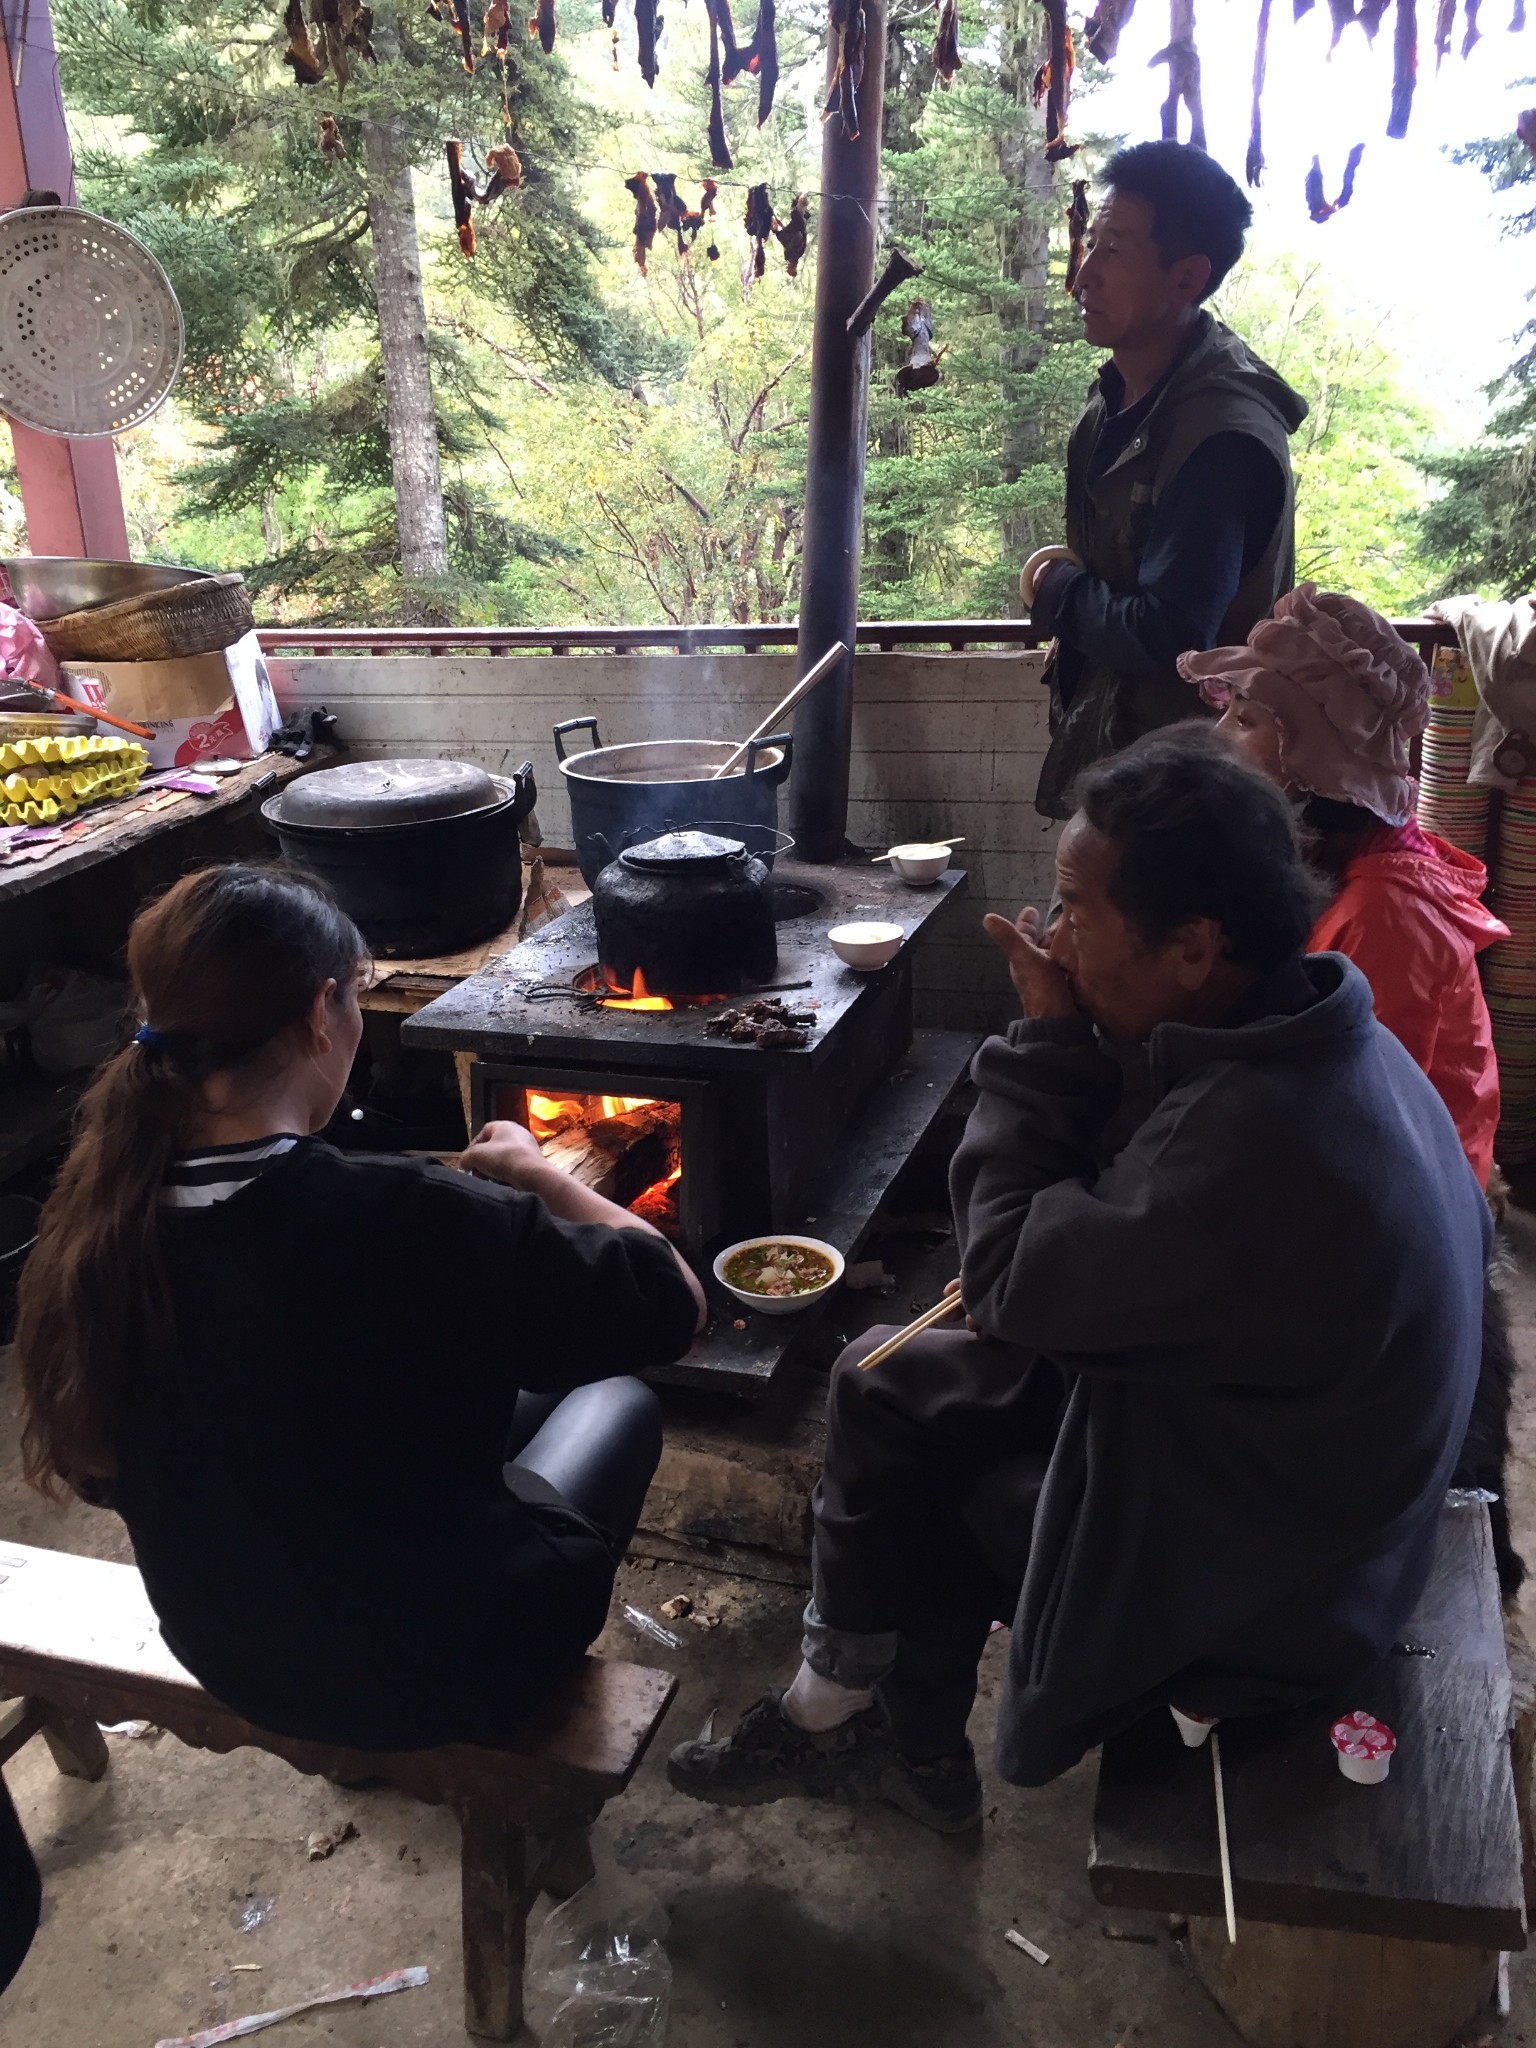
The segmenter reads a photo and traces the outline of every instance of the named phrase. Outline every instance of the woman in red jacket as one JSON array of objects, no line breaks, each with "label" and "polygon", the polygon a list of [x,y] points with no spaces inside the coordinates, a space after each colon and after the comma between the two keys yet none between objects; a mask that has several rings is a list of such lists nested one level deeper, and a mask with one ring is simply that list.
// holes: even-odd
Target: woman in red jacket
[{"label": "woman in red jacket", "polygon": [[1422,661],[1383,617],[1358,601],[1304,584],[1277,604],[1241,646],[1183,655],[1178,668],[1223,715],[1219,726],[1249,763],[1302,799],[1302,818],[1314,835],[1314,859],[1336,891],[1311,934],[1310,949],[1347,954],[1371,982],[1376,1015],[1411,1052],[1443,1097],[1480,1185],[1487,1187],[1499,1114],[1499,1084],[1489,1016],[1478,973],[1477,954],[1509,933],[1481,902],[1488,876],[1481,862],[1416,825],[1408,749],[1426,721],[1431,679]]}]

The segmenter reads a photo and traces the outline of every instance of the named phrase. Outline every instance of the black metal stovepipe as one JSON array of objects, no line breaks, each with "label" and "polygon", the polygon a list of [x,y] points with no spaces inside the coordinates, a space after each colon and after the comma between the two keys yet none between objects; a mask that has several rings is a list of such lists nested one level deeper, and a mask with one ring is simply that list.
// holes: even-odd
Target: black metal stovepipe
[{"label": "black metal stovepipe", "polygon": [[886,0],[865,0],[866,49],[857,140],[848,141],[839,111],[825,122],[819,215],[797,673],[802,673],[835,641],[842,640],[851,651],[802,703],[795,716],[795,763],[791,783],[791,826],[800,859],[826,863],[842,857],[846,839],[870,349],[870,336],[849,337],[845,322],[871,288],[874,272],[886,35]]}]

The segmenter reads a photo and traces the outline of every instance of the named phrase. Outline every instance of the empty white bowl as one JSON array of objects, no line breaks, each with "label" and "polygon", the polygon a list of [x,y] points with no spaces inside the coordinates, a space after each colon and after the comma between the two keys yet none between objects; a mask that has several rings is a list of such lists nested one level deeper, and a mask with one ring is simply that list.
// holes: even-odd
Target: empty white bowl
[{"label": "empty white bowl", "polygon": [[[823,1241],[789,1232],[774,1232],[735,1243],[718,1254],[713,1263],[714,1277],[743,1306],[767,1315],[783,1315],[800,1311],[823,1299],[842,1280],[845,1260],[834,1246]],[[784,1244],[813,1250],[831,1262],[833,1273],[822,1286],[800,1293],[775,1297],[736,1287],[725,1277],[724,1268],[730,1260],[743,1251],[774,1244]]]},{"label": "empty white bowl", "polygon": [[871,972],[886,966],[899,951],[905,936],[901,926],[892,923],[858,922],[845,924],[828,930],[828,941],[837,956],[856,971]]},{"label": "empty white bowl", "polygon": [[903,882],[914,887],[931,886],[947,869],[951,859],[950,848],[922,842],[915,842],[894,847],[889,850],[889,864]]}]

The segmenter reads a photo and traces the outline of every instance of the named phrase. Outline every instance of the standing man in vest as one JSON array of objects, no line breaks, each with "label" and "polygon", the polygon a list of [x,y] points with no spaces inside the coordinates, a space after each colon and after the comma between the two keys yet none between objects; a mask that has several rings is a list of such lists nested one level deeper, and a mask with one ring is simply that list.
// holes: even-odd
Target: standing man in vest
[{"label": "standing man in vest", "polygon": [[1057,641],[1049,672],[1051,741],[1035,805],[1048,818],[1071,814],[1070,789],[1083,770],[1149,730],[1190,716],[1189,697],[1175,666],[1179,653],[1240,641],[1294,583],[1294,492],[1287,440],[1307,414],[1306,401],[1202,306],[1238,260],[1253,210],[1233,179],[1201,149],[1164,140],[1134,146],[1113,156],[1074,288],[1088,341],[1111,352],[1069,443],[1066,483],[1067,546],[1038,550],[1024,566],[1020,589],[1034,621]]}]

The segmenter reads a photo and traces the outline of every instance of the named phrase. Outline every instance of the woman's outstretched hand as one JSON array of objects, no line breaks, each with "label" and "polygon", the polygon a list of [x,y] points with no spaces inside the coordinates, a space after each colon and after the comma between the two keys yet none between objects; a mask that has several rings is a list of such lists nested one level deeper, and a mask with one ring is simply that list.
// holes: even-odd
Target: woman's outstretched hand
[{"label": "woman's outstretched hand", "polygon": [[984,928],[1008,960],[1011,978],[1027,1019],[1073,1020],[1082,1015],[1065,972],[1050,956],[1038,912],[1031,906],[1022,910],[1014,921],[993,912],[983,919]]},{"label": "woman's outstretched hand", "polygon": [[484,1124],[458,1159],[460,1170],[516,1188],[528,1187],[548,1165],[536,1138],[525,1126],[514,1121],[494,1121]]}]

